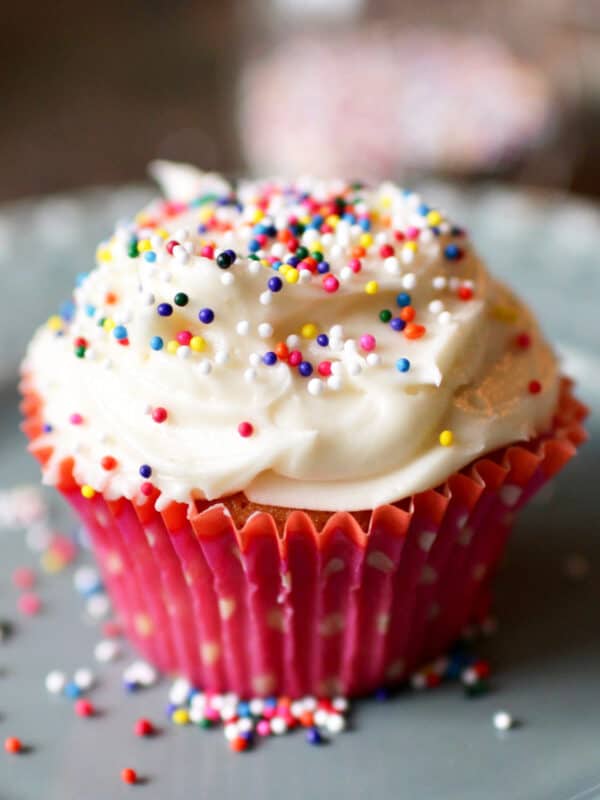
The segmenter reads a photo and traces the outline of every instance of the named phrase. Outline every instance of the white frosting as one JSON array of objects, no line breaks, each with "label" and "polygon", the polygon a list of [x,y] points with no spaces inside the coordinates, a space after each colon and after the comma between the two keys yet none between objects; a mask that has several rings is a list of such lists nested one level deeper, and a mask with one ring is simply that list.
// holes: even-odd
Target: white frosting
[{"label": "white frosting", "polygon": [[[361,198],[357,213],[370,212],[391,218],[375,221],[360,273],[348,269],[350,251],[365,233],[357,224],[341,220],[330,234],[308,229],[300,238],[310,251],[319,246],[341,284],[336,293],[323,290],[322,275],[303,270],[297,283],[287,283],[283,274],[246,257],[257,209],[256,200],[267,184],[244,184],[237,190],[242,207],[206,203],[182,210],[159,202],[146,209],[133,228],[121,228],[99,251],[99,264],[75,291],[75,318],[58,333],[46,326],[35,335],[24,364],[44,402],[44,418],[53,428],[38,441],[55,449],[45,469],[45,480],[55,482],[59,461],[73,455],[76,479],[111,497],[140,497],[142,463],[152,466],[151,483],[161,491],[160,504],[195,496],[215,499],[241,490],[256,503],[325,510],[372,508],[434,486],[478,456],[512,442],[530,438],[546,428],[556,405],[558,386],[556,361],[528,309],[489,276],[465,237],[456,238],[443,217],[433,232],[418,198],[388,183],[372,191],[349,192]],[[226,190],[223,179],[164,164],[160,169],[168,197],[189,199]],[[395,296],[407,291],[426,334],[413,341],[378,318],[381,308],[400,314]],[[308,378],[282,361],[267,367],[261,357],[286,340],[290,350],[298,348],[315,369]],[[279,229],[292,215],[302,219],[306,212],[291,196],[275,192],[262,224],[272,221]],[[226,271],[198,253],[208,239],[239,254],[236,263]],[[201,353],[186,344],[169,354],[166,344],[184,329],[205,339]],[[306,181],[300,185],[318,199],[343,191],[343,184]],[[142,247],[156,253],[156,262],[128,256],[128,241],[136,230]],[[127,329],[127,347],[97,321],[105,317]],[[300,334],[307,322],[330,337],[326,348]],[[260,254],[288,258],[285,245],[272,236]],[[198,224],[211,213],[226,230],[197,233]],[[396,241],[392,232],[420,228],[414,246]],[[443,250],[452,241],[465,252],[461,260],[447,260]],[[74,339],[84,337],[88,348],[83,359],[74,356]],[[365,352],[359,341],[365,333],[376,337],[376,349]],[[149,412],[158,406],[167,409],[168,419],[159,425]],[[199,310],[212,308],[216,318],[209,325],[198,321]],[[284,277],[281,292],[269,291],[267,281],[277,275]],[[320,361],[332,361],[331,376],[321,376],[316,369]],[[167,318],[156,313],[158,303],[171,303],[174,312]],[[251,422],[253,434],[245,438],[237,432],[240,421]],[[117,459],[117,467],[107,471],[100,464],[106,454]],[[518,348],[514,338],[526,331],[532,346]],[[166,345],[159,352],[150,347],[151,337],[160,335]],[[165,239],[146,226],[150,219],[169,233]],[[452,445],[442,447],[439,437],[442,431],[452,431]],[[409,358],[410,369],[403,373],[396,368],[398,358]],[[380,256],[380,247],[387,242],[395,248],[393,256]],[[190,299],[182,308],[172,302],[179,291]],[[181,244],[170,255],[163,244],[173,238]],[[377,281],[377,294],[366,294],[367,282]],[[457,297],[460,288],[474,292],[471,300]],[[528,391],[531,380],[542,384],[538,394]],[[82,415],[81,425],[69,422],[73,413]]]}]

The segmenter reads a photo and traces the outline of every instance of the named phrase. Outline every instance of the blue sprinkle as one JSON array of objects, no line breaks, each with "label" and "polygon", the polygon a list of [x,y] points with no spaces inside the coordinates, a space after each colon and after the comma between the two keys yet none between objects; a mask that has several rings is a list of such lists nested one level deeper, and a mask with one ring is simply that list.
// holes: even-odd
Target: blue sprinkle
[{"label": "blue sprinkle", "polygon": [[391,319],[390,324],[389,322],[391,328],[396,331],[401,331],[405,328],[406,324],[404,320],[400,319],[399,316]]},{"label": "blue sprinkle", "polygon": [[117,325],[113,330],[113,336],[118,340],[123,340],[127,338],[127,329],[122,325]]},{"label": "blue sprinkle", "polygon": [[143,256],[144,260],[150,263],[151,263],[155,262],[157,257],[155,252],[150,250],[151,251],[146,251]]},{"label": "blue sprinkle", "polygon": [[262,359],[264,364],[268,366],[274,365],[277,361],[277,357],[276,353],[272,351],[268,351],[263,355]]},{"label": "blue sprinkle", "polygon": [[92,304],[87,304],[85,308],[85,311],[88,317],[93,317],[95,313],[96,309],[95,306],[91,305]]},{"label": "blue sprinkle", "polygon": [[410,367],[410,361],[404,357],[397,359],[396,363],[396,367],[398,371],[404,373],[409,371]]},{"label": "blue sprinkle", "polygon": [[152,474],[152,469],[149,465],[145,464],[144,464],[139,467],[139,472],[142,477],[146,479],[150,478]]},{"label": "blue sprinkle", "polygon": [[318,745],[322,743],[323,739],[319,729],[315,727],[310,727],[306,732],[306,740],[309,744],[314,745]]},{"label": "blue sprinkle", "polygon": [[402,307],[409,306],[411,303],[411,297],[408,293],[402,292],[397,295],[396,300],[397,306]]},{"label": "blue sprinkle", "polygon": [[445,257],[449,260],[457,260],[461,257],[462,253],[461,249],[455,244],[450,244],[445,247],[444,253]]},{"label": "blue sprinkle", "polygon": [[306,361],[302,361],[298,366],[298,370],[303,377],[308,377],[312,374],[313,370],[311,363]]},{"label": "blue sprinkle", "polygon": [[71,300],[67,300],[61,304],[59,310],[59,314],[62,319],[66,321],[70,321],[73,317],[75,312],[75,303]]},{"label": "blue sprinkle", "polygon": [[255,253],[261,249],[261,245],[260,244],[257,240],[254,239],[249,242],[248,247],[249,252],[254,253]]},{"label": "blue sprinkle", "polygon": [[371,228],[371,223],[370,219],[366,218],[361,218],[358,223],[360,228],[364,231],[369,231]]},{"label": "blue sprinkle", "polygon": [[421,216],[425,217],[429,213],[430,209],[429,205],[422,203],[418,208],[418,212]]},{"label": "blue sprinkle", "polygon": [[322,347],[326,347],[329,343],[329,338],[326,334],[322,333],[316,337],[316,342]]},{"label": "blue sprinkle", "polygon": [[278,292],[282,289],[283,283],[281,279],[276,276],[272,276],[268,281],[268,287],[271,292]]},{"label": "blue sprinkle", "polygon": [[78,698],[83,694],[79,686],[73,682],[68,682],[65,686],[63,691],[65,696],[71,699],[76,699]]},{"label": "blue sprinkle", "polygon": [[163,339],[159,336],[153,336],[150,341],[150,346],[153,350],[158,351],[163,348]]}]

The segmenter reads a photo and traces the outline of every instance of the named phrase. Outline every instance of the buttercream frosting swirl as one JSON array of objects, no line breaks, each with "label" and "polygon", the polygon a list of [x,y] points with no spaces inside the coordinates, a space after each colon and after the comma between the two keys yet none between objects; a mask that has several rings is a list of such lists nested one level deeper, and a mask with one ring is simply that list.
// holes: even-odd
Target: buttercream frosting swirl
[{"label": "buttercream frosting swirl", "polygon": [[158,506],[195,497],[216,499],[242,490],[255,503],[333,511],[372,508],[435,486],[477,457],[510,443],[531,438],[548,426],[558,397],[557,363],[528,308],[489,275],[464,232],[415,194],[389,183],[370,189],[336,181],[300,180],[293,184],[277,180],[231,186],[221,178],[184,166],[160,162],[153,167],[167,197],[151,204],[98,248],[98,265],[78,282],[72,308],[36,333],[23,366],[44,402],[45,431],[35,445],[50,445],[54,452],[45,467],[45,480],[55,483],[60,460],[73,456],[75,477],[88,488],[112,497],[143,498],[149,487],[160,490]]}]

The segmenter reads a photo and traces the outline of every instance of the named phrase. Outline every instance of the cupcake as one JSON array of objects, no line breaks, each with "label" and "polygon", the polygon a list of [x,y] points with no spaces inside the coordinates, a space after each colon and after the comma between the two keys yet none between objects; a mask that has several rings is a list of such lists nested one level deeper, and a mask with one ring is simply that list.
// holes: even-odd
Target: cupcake
[{"label": "cupcake", "polygon": [[416,194],[389,183],[374,188],[337,181],[262,181],[231,186],[221,177],[158,161],[152,168],[166,194],[117,230],[97,251],[97,267],[78,280],[69,313],[51,317],[33,338],[22,368],[23,427],[47,483],[57,488],[81,517],[116,610],[136,648],[165,673],[183,675],[196,687],[243,696],[363,694],[400,681],[451,646],[466,625],[488,615],[490,585],[517,510],[572,457],[584,437],[581,424],[584,414],[528,307],[488,274],[463,230]]}]

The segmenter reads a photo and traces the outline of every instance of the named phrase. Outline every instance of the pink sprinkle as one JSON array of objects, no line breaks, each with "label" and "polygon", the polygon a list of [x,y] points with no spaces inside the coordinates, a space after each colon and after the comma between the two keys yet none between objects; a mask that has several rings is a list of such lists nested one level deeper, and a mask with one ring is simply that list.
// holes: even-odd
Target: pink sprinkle
[{"label": "pink sprinkle", "polygon": [[270,735],[270,725],[267,719],[261,719],[256,726],[256,731],[259,736],[265,737]]},{"label": "pink sprinkle", "polygon": [[288,363],[292,366],[297,366],[301,363],[302,359],[302,355],[301,351],[297,350],[293,350],[288,357]]},{"label": "pink sprinkle", "polygon": [[418,238],[420,232],[418,228],[413,226],[410,226],[406,229],[405,234],[406,238],[410,240],[414,240]]},{"label": "pink sprinkle", "polygon": [[363,334],[360,338],[360,344],[361,348],[367,352],[374,350],[376,346],[376,339],[373,335],[369,334]]},{"label": "pink sprinkle", "polygon": [[251,423],[247,421],[241,421],[238,426],[238,431],[239,435],[245,438],[249,437],[254,433],[254,429]]},{"label": "pink sprinkle", "polygon": [[206,706],[204,711],[204,715],[208,720],[213,721],[218,721],[220,718],[220,714],[216,709],[211,706]]},{"label": "pink sprinkle", "polygon": [[83,698],[79,698],[75,703],[75,712],[78,716],[83,717],[89,717],[94,715],[95,709],[93,705],[89,700]]},{"label": "pink sprinkle", "polygon": [[191,332],[183,330],[179,332],[176,337],[179,344],[186,346],[190,343],[192,336]]},{"label": "pink sprinkle", "polygon": [[213,247],[208,245],[204,245],[200,250],[200,255],[203,257],[212,259],[214,256],[214,249]]},{"label": "pink sprinkle", "polygon": [[171,255],[173,254],[173,249],[180,244],[177,240],[171,240],[169,241],[168,241],[165,247],[166,247],[167,252]]},{"label": "pink sprinkle", "polygon": [[28,567],[17,567],[12,574],[12,581],[14,586],[21,590],[30,589],[35,585],[36,577],[34,570]]},{"label": "pink sprinkle", "polygon": [[28,616],[34,616],[40,612],[42,604],[38,595],[32,592],[28,592],[20,595],[18,599],[18,608],[21,613]]},{"label": "pink sprinkle", "polygon": [[76,546],[73,541],[69,537],[59,534],[54,534],[49,544],[49,550],[53,556],[58,556],[66,563],[72,561],[75,557],[77,550]]},{"label": "pink sprinkle", "polygon": [[324,290],[330,293],[336,292],[339,288],[339,280],[333,275],[326,275],[323,280],[322,283]]},{"label": "pink sprinkle", "polygon": [[76,425],[82,424],[83,420],[83,418],[81,414],[78,413],[74,413],[70,415],[69,420],[71,424]]},{"label": "pink sprinkle", "polygon": [[351,269],[353,273],[358,273],[360,272],[362,268],[362,264],[359,258],[352,258],[348,263],[349,268]]}]

